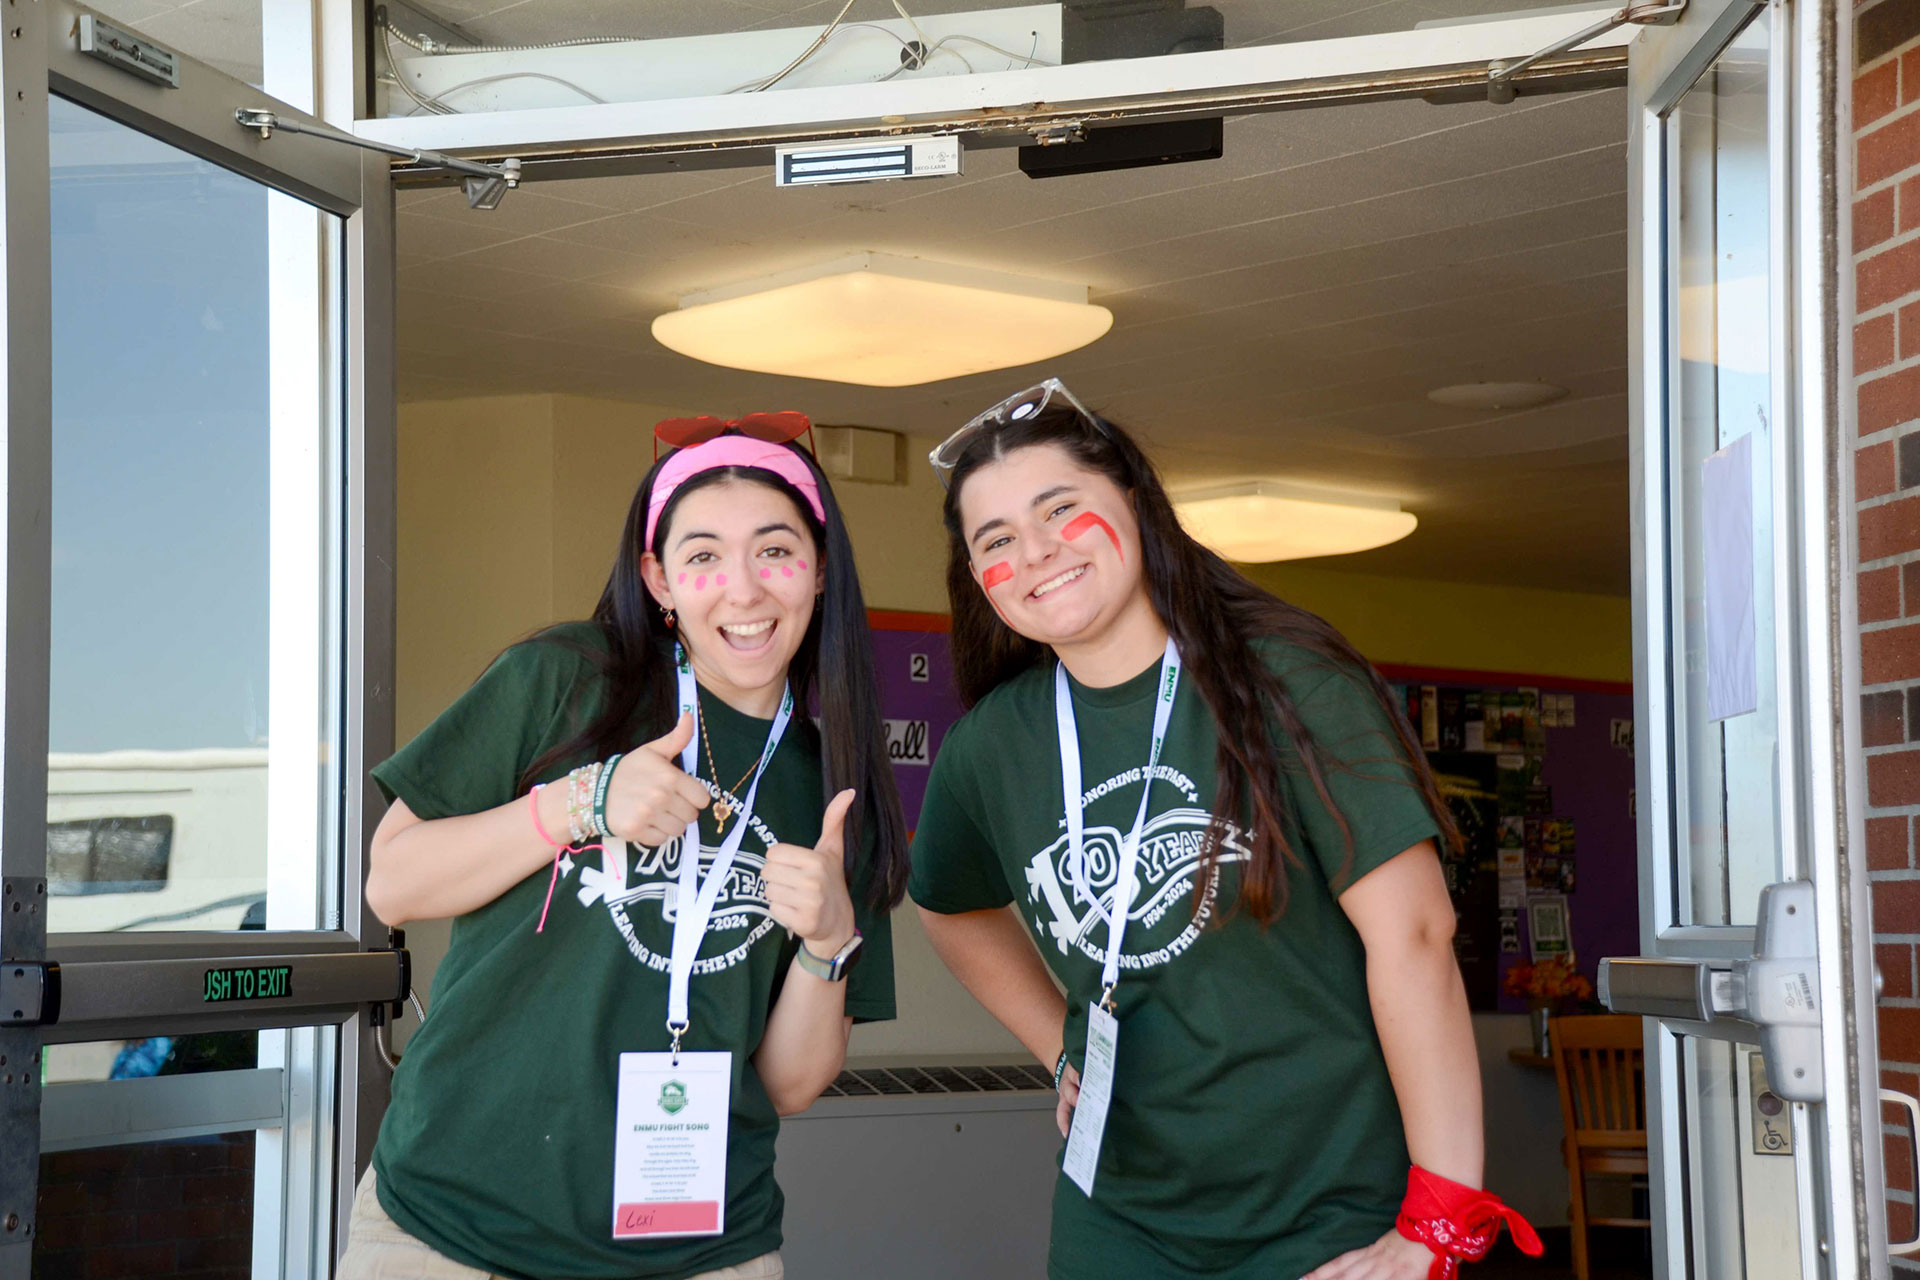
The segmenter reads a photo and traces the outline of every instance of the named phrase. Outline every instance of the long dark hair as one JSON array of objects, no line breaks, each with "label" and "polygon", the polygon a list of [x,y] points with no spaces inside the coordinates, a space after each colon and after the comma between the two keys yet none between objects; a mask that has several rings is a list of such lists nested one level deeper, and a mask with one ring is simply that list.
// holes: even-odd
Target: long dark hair
[{"label": "long dark hair", "polygon": [[[1450,848],[1458,845],[1458,830],[1401,704],[1369,662],[1328,622],[1261,589],[1186,533],[1152,464],[1126,432],[1105,419],[1089,420],[1069,405],[1053,405],[1027,419],[979,434],[965,446],[953,469],[943,511],[950,544],[947,580],[952,612],[952,652],[958,692],[969,707],[996,687],[1051,655],[1046,646],[1016,633],[999,619],[974,579],[960,515],[960,498],[970,472],[1025,446],[1057,445],[1084,468],[1105,475],[1131,497],[1139,528],[1145,585],[1153,609],[1181,651],[1184,668],[1219,726],[1216,764],[1220,781],[1195,883],[1196,911],[1211,880],[1224,833],[1250,800],[1254,817],[1251,847],[1235,905],[1265,925],[1284,913],[1288,891],[1287,867],[1300,861],[1287,836],[1290,807],[1282,772],[1298,767],[1340,828],[1352,861],[1352,835],[1326,784],[1328,770],[1339,766],[1304,726],[1284,685],[1252,646],[1255,640],[1270,636],[1304,649],[1370,687],[1389,717],[1417,787]],[[1272,729],[1275,723],[1297,755],[1298,765],[1283,764]]]},{"label": "long dark hair", "polygon": [[732,465],[699,472],[680,485],[662,510],[651,549],[645,545],[646,521],[659,462],[644,477],[630,506],[615,561],[591,618],[603,634],[604,652],[591,654],[605,676],[605,699],[595,719],[532,763],[520,783],[523,790],[558,762],[587,755],[602,759],[659,733],[671,723],[674,704],[673,631],[641,578],[642,554],[665,546],[677,507],[688,494],[731,479],[759,484],[787,496],[804,518],[823,554],[824,590],[787,672],[796,703],[804,709],[817,689],[822,717],[823,802],[849,786],[858,793],[845,825],[846,873],[853,889],[856,859],[866,833],[872,832],[873,855],[867,898],[876,910],[890,909],[904,896],[908,871],[904,818],[885,745],[866,610],[844,521],[825,476],[805,451],[786,445],[813,473],[826,519],[819,520],[802,494],[773,471]]}]

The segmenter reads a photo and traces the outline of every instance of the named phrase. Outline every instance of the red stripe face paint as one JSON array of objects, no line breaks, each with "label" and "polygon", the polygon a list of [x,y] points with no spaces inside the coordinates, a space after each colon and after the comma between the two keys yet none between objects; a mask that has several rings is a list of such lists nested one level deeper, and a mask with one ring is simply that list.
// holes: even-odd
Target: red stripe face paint
[{"label": "red stripe face paint", "polygon": [[1095,526],[1104,531],[1112,543],[1116,552],[1124,563],[1124,553],[1121,542],[1116,532],[1106,520],[1097,514],[1089,511],[1085,512],[1071,520],[1062,530],[1062,537],[1071,540],[1076,539]]},{"label": "red stripe face paint", "polygon": [[1010,562],[1003,561],[988,567],[981,575],[982,586],[989,603],[1004,624],[1008,622],[997,601],[991,595],[992,589],[1010,580],[1014,576]]}]

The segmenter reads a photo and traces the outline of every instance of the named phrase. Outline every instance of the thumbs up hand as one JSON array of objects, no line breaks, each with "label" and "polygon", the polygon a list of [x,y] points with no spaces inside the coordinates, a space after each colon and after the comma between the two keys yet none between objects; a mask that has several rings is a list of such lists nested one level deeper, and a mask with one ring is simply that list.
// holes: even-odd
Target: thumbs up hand
[{"label": "thumbs up hand", "polygon": [[782,843],[774,845],[766,855],[764,874],[770,911],[776,921],[790,930],[817,959],[830,960],[855,934],[854,914],[844,875],[844,823],[856,795],[850,788],[833,797],[823,817],[821,834],[814,848]]},{"label": "thumbs up hand", "polygon": [[692,739],[695,727],[693,714],[685,712],[668,733],[620,757],[608,789],[605,806],[608,825],[618,839],[651,848],[683,835],[687,826],[712,799],[704,785],[680,769],[679,754]]}]

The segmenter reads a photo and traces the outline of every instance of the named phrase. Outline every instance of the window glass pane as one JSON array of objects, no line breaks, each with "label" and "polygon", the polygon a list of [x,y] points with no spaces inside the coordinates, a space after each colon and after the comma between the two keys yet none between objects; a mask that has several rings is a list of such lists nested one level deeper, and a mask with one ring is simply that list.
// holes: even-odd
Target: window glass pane
[{"label": "window glass pane", "polygon": [[[327,336],[330,305],[290,311],[286,297],[323,297],[314,273],[333,279],[339,220],[57,97],[52,103],[53,461],[48,837],[51,925],[55,930],[264,928],[275,874],[329,847],[333,807],[321,769],[333,664],[323,660],[333,515],[324,477],[333,469],[331,406],[287,394],[288,370],[304,368],[310,386],[339,354]],[[273,928],[323,925],[311,870],[284,879],[299,884]]]},{"label": "window glass pane", "polygon": [[1769,20],[1763,10],[1680,102],[1666,126],[1677,209],[1671,307],[1678,376],[1668,456],[1674,469],[1672,526],[1675,546],[1673,615],[1680,630],[1681,669],[1676,674],[1677,741],[1685,765],[1677,779],[1680,848],[1686,852],[1676,916],[1683,924],[1754,924],[1760,887],[1780,878],[1776,772],[1779,734],[1775,676],[1771,389],[1768,86]]},{"label": "window glass pane", "polygon": [[1763,1059],[1753,1046],[1682,1036],[1682,1107],[1688,1134],[1687,1189],[1692,1276],[1699,1280],[1794,1280],[1801,1276],[1791,1108],[1769,1090]]},{"label": "window glass pane", "polygon": [[259,1065],[261,1035],[282,1036],[281,1032],[234,1031],[49,1045],[43,1049],[42,1082],[47,1085],[197,1074],[213,1071],[250,1069]]},{"label": "window glass pane", "polygon": [[156,1142],[45,1153],[40,1160],[36,1239],[31,1273],[35,1280],[82,1280],[110,1276],[191,1276],[217,1280],[243,1280],[252,1275],[256,1189],[256,1132],[246,1131]]}]

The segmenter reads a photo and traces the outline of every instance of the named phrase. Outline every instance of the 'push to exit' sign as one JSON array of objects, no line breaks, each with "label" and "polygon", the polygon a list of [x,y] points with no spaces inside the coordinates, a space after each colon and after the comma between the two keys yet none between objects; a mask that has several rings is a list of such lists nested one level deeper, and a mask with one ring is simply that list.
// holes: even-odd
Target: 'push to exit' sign
[{"label": "'push to exit' sign", "polygon": [[270,966],[206,970],[203,1003],[290,997],[290,966]]}]

